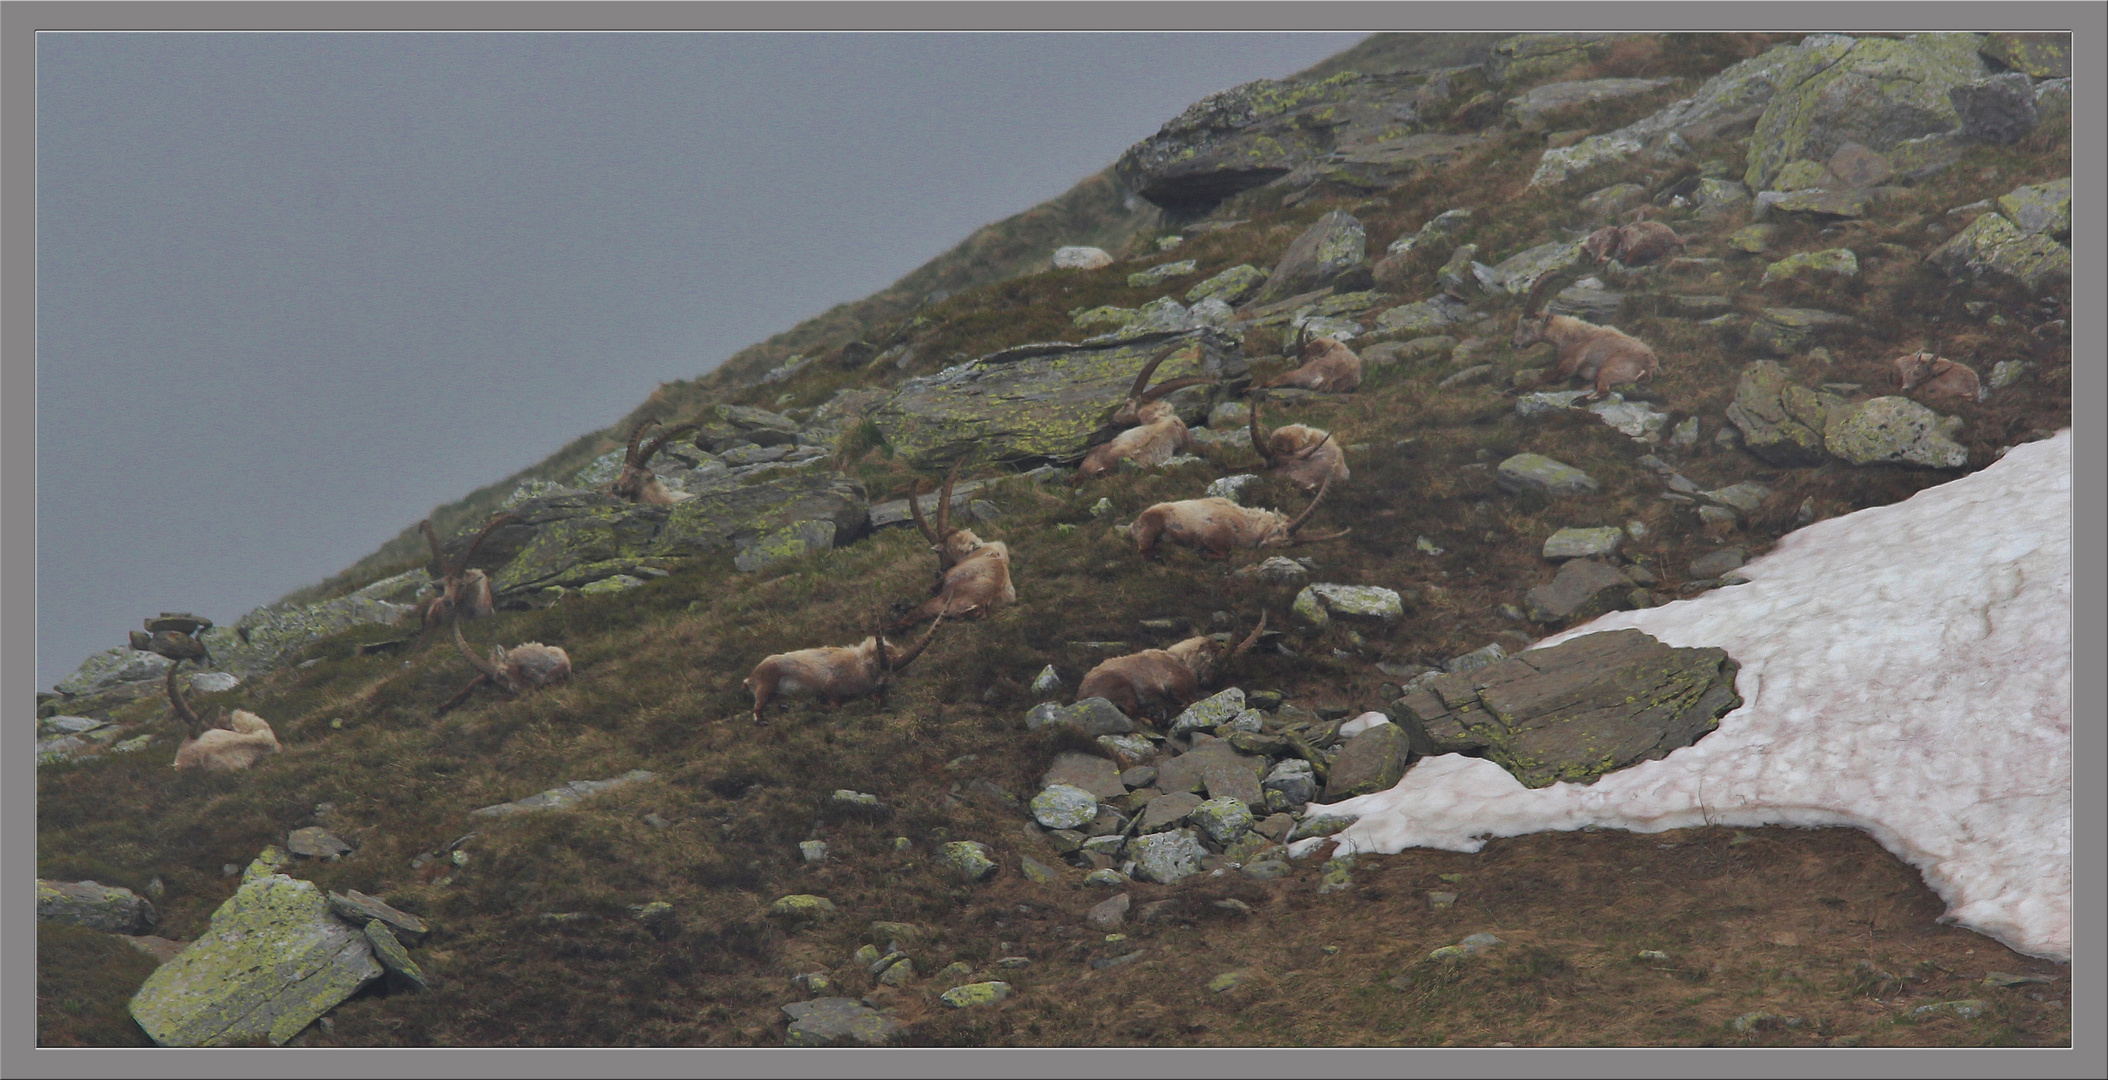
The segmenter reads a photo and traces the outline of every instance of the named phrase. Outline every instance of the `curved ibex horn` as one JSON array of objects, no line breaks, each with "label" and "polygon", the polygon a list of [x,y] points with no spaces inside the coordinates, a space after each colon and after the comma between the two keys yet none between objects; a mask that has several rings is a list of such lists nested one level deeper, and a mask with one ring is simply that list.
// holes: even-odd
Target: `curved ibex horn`
[{"label": "curved ibex horn", "polygon": [[1278,464],[1267,446],[1270,435],[1263,436],[1259,418],[1259,398],[1252,398],[1249,407],[1250,436],[1255,449],[1260,455],[1270,470]]},{"label": "curved ibex horn", "polygon": [[1262,609],[1261,617],[1253,631],[1225,657],[1225,664],[1238,658],[1250,650],[1256,643],[1265,630],[1269,613]]},{"label": "curved ibex horn", "polygon": [[945,481],[937,511],[936,532],[934,542],[941,544],[949,537],[954,530],[949,521],[953,493],[957,476],[964,459],[963,455],[956,460]]},{"label": "curved ibex horn", "polygon": [[171,664],[166,677],[166,690],[177,714],[191,737],[196,738],[204,729],[203,723],[184,699],[177,682],[177,673],[182,660],[175,660]]},{"label": "curved ibex horn", "polygon": [[425,519],[419,523],[419,527],[427,540],[433,554],[433,559],[443,568],[445,564],[443,548],[429,520]]},{"label": "curved ibex horn", "polygon": [[1317,507],[1329,490],[1332,483],[1332,477],[1328,474],[1311,502],[1301,514],[1288,524],[1286,531],[1288,535],[1293,536],[1311,517]]},{"label": "curved ibex horn", "polygon": [[1333,436],[1331,432],[1326,432],[1323,438],[1317,443],[1301,451],[1297,452],[1296,457],[1300,459],[1307,459],[1313,456],[1327,444],[1331,441]]},{"label": "curved ibex horn", "polygon": [[1547,305],[1546,297],[1559,282],[1561,275],[1555,272],[1544,275],[1532,286],[1526,295],[1523,307],[1525,312],[1531,314],[1541,314]]},{"label": "curved ibex horn", "polygon": [[487,659],[479,656],[469,647],[459,628],[460,616],[458,607],[453,613],[451,620],[452,635],[457,648],[466,660],[493,684],[508,694],[514,693],[515,689],[509,680],[505,678],[499,669]]},{"label": "curved ibex horn", "polygon": [[636,461],[637,466],[645,467],[666,444],[684,433],[698,429],[699,425],[694,422],[686,422],[667,429],[656,436],[644,446]]},{"label": "curved ibex horn", "polygon": [[[940,611],[931,626],[917,642],[896,658],[889,658],[887,670],[889,674],[896,674],[902,671],[926,649],[944,620],[944,614]],[[882,636],[879,641],[880,654],[885,654],[885,644]]]},{"label": "curved ibex horn", "polygon": [[624,460],[626,464],[638,464],[639,443],[644,433],[652,427],[657,425],[661,422],[655,418],[648,418],[638,422],[633,429],[626,447]]},{"label": "curved ibex horn", "polygon": [[921,509],[920,498],[924,493],[919,482],[910,488],[909,503],[912,518],[919,529],[930,543],[934,545],[939,543],[940,539]]},{"label": "curved ibex horn", "polygon": [[1185,342],[1177,342],[1155,354],[1140,370],[1127,396],[1129,401],[1139,401],[1144,399],[1149,380],[1160,365],[1183,346]]},{"label": "curved ibex horn", "polygon": [[463,550],[461,554],[448,571],[448,576],[456,576],[466,569],[468,563],[483,542],[498,528],[518,521],[518,515],[511,513],[501,513],[492,517]]}]

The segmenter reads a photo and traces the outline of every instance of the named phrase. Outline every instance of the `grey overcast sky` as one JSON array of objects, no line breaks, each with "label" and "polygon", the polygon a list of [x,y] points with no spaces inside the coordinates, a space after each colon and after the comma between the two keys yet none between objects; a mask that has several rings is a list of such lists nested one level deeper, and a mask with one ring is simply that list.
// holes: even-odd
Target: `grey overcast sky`
[{"label": "grey overcast sky", "polygon": [[772,34],[48,33],[38,34],[38,682],[46,687],[161,609],[191,610],[222,621],[338,571],[429,511],[618,419],[661,381],[702,374],[742,347],[887,285],[983,225],[1060,194],[1209,92],[1302,69],[1361,40],[1355,33]]}]

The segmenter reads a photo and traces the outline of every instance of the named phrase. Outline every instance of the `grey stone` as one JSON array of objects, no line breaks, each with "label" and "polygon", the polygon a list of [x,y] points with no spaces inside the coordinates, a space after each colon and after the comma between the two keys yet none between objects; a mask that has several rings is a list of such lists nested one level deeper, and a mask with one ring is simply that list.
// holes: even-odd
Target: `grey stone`
[{"label": "grey stone", "polygon": [[942,844],[937,858],[939,862],[969,881],[977,882],[986,880],[994,875],[999,867],[990,856],[990,850],[987,845],[976,841],[955,841]]},{"label": "grey stone", "polygon": [[[902,497],[873,505],[868,514],[868,522],[873,529],[912,523],[913,511],[907,498]],[[987,481],[972,480],[955,483],[951,505],[954,517],[971,506],[973,494],[987,486]],[[926,517],[934,521],[942,493],[933,491],[918,497],[915,501]]]},{"label": "grey stone", "polygon": [[379,920],[371,920],[361,929],[374,957],[385,970],[397,977],[396,981],[419,990],[431,990],[431,983],[419,965],[414,961],[386,923]]},{"label": "grey stone", "polygon": [[1870,189],[1850,189],[1810,187],[1791,191],[1759,191],[1754,200],[1753,220],[1764,221],[1778,215],[1800,215],[1820,219],[1858,219],[1867,217],[1877,196]]},{"label": "grey stone", "polygon": [[39,724],[40,734],[51,735],[71,735],[82,734],[105,726],[106,722],[86,717],[60,715],[43,720]]},{"label": "grey stone", "polygon": [[1295,585],[1303,582],[1309,577],[1309,570],[1292,560],[1281,556],[1271,556],[1258,566],[1255,575],[1259,580],[1268,584],[1283,585]]},{"label": "grey stone", "polygon": [[1143,809],[1138,831],[1144,834],[1156,832],[1171,828],[1185,821],[1188,815],[1204,801],[1198,796],[1188,792],[1170,792],[1151,800]]},{"label": "grey stone", "polygon": [[1222,798],[1232,798],[1255,809],[1265,807],[1265,795],[1258,776],[1250,769],[1239,763],[1222,762],[1208,766],[1203,773],[1203,783],[1211,801]]},{"label": "grey stone", "polygon": [[[1415,335],[1415,340],[1459,323],[1467,314],[1466,305],[1445,295],[1425,300],[1387,308],[1378,314],[1374,329],[1382,333],[1402,335]],[[1467,254],[1465,260],[1468,271],[1469,258]]]},{"label": "grey stone", "polygon": [[2048,235],[2027,232],[1999,213],[1979,215],[1970,225],[1928,256],[1928,261],[1957,279],[1988,276],[2012,278],[2032,292],[2069,279],[2072,261],[2071,250]]},{"label": "grey stone", "polygon": [[513,802],[484,807],[472,812],[475,816],[495,817],[519,813],[569,809],[586,797],[653,778],[656,774],[647,770],[635,769],[618,777],[602,780],[574,781]]},{"label": "grey stone", "polygon": [[1693,578],[1716,578],[1744,565],[1746,554],[1741,547],[1726,547],[1692,560],[1688,567],[1688,575]]},{"label": "grey stone", "polygon": [[1412,750],[1406,732],[1393,722],[1372,726],[1347,740],[1329,765],[1324,797],[1331,801],[1387,790],[1396,785],[1406,772]]},{"label": "grey stone", "polygon": [[1238,753],[1230,743],[1216,741],[1171,758],[1159,758],[1157,785],[1164,792],[1191,792],[1203,788],[1208,770],[1214,765],[1225,764],[1248,769],[1255,777],[1263,774],[1267,766],[1265,759]]},{"label": "grey stone", "polygon": [[218,693],[233,689],[241,682],[240,678],[229,672],[203,672],[189,675],[188,680],[192,689],[200,693]]},{"label": "grey stone", "polygon": [[1233,305],[1243,303],[1264,284],[1268,276],[1266,272],[1248,264],[1241,264],[1220,272],[1193,286],[1183,297],[1189,305],[1212,297]]},{"label": "grey stone", "polygon": [[1521,453],[1502,461],[1496,469],[1496,481],[1503,489],[1517,492],[1528,491],[1554,497],[1594,493],[1600,488],[1596,481],[1580,470],[1545,456],[1532,453]]},{"label": "grey stone", "polygon": [[1553,241],[1538,245],[1512,255],[1478,275],[1479,282],[1488,292],[1522,295],[1529,293],[1541,279],[1575,266],[1583,258],[1579,242]]},{"label": "grey stone", "polygon": [[2044,80],[2068,78],[2072,72],[2070,35],[2065,33],[2000,32],[1983,35],[1978,50],[1980,54],[1996,61],[2002,66]]},{"label": "grey stone", "polygon": [[429,932],[429,927],[423,920],[395,908],[375,898],[354,890],[349,890],[345,893],[329,892],[326,897],[331,911],[351,925],[360,927],[377,920],[387,925],[398,938],[414,944]]},{"label": "grey stone", "polygon": [[837,997],[829,997],[784,1005],[782,1010],[793,1018],[786,1034],[786,1046],[821,1047],[847,1045],[882,1046],[905,1029],[899,1022],[853,999]]},{"label": "grey stone", "polygon": [[1063,783],[1049,786],[1033,797],[1029,805],[1033,816],[1041,826],[1051,829],[1077,828],[1093,821],[1098,814],[1098,800],[1092,793]]},{"label": "grey stone", "polygon": [[1137,836],[1129,843],[1129,853],[1136,863],[1138,876],[1162,884],[1170,884],[1201,871],[1200,859],[1208,853],[1190,829],[1179,829],[1174,831],[1149,833]]},{"label": "grey stone", "polygon": [[[1144,737],[1131,734],[1101,735],[1095,740],[1116,758],[1116,763],[1148,761],[1156,755],[1155,747]],[[1123,783],[1127,783],[1129,769],[1121,773]],[[1128,782],[1129,787],[1139,786]]]},{"label": "grey stone", "polygon": [[1544,309],[1554,314],[1571,316],[1600,325],[1607,324],[1615,320],[1623,306],[1625,294],[1608,288],[1598,279],[1592,277],[1558,292]]},{"label": "grey stone", "polygon": [[1118,767],[1109,759],[1088,753],[1069,751],[1059,755],[1040,781],[1042,787],[1065,785],[1083,790],[1099,799],[1113,799],[1125,794],[1127,789],[1120,779]]},{"label": "grey stone", "polygon": [[350,845],[323,828],[311,826],[295,830],[288,834],[285,848],[294,855],[327,858],[348,854],[352,849]]},{"label": "grey stone", "polygon": [[2015,360],[2008,360],[1995,363],[1985,384],[1992,390],[2001,390],[2019,381],[2030,366],[2027,362]]},{"label": "grey stone", "polygon": [[1558,782],[1591,783],[1604,773],[1668,755],[1716,728],[1720,717],[1742,703],[1733,686],[1738,665],[1720,649],[1673,649],[1635,629],[1583,635],[1551,648],[1531,650],[1480,671],[1439,677],[1400,700],[1391,714],[1419,754],[1478,753],[1507,769],[1529,788]]},{"label": "grey stone", "polygon": [[1627,182],[1609,186],[1587,194],[1577,201],[1576,207],[1591,218],[1601,221],[1612,220],[1647,201],[1647,190],[1643,185]]},{"label": "grey stone", "polygon": [[1349,213],[1335,210],[1321,217],[1296,238],[1253,298],[1254,303],[1264,304],[1330,285],[1347,272],[1363,265],[1366,252],[1366,237],[1361,223]]},{"label": "grey stone", "polygon": [[[1211,797],[1189,812],[1188,819],[1218,844],[1228,844],[1250,829],[1255,820],[1244,799],[1232,796]],[[1237,770],[1249,782],[1250,775]]]},{"label": "grey stone", "polygon": [[159,919],[150,901],[123,887],[105,886],[93,881],[70,883],[41,879],[37,880],[37,918],[41,921],[52,921],[120,934],[133,935],[145,934]]},{"label": "grey stone", "polygon": [[1847,279],[1855,278],[1859,272],[1859,264],[1855,253],[1848,249],[1834,248],[1796,254],[1768,265],[1759,284],[1764,286],[1774,282],[1824,277]]},{"label": "grey stone", "polygon": [[1592,618],[1614,607],[1631,588],[1632,582],[1616,568],[1598,560],[1578,558],[1563,563],[1551,583],[1531,588],[1524,596],[1524,610],[1532,621],[1549,623]]},{"label": "grey stone", "polygon": [[196,942],[150,974],[130,1003],[131,1015],[158,1046],[239,1045],[261,1040],[280,1046],[382,972],[364,935],[333,917],[321,892],[312,883],[266,873],[244,883],[212,916],[209,926]]},{"label": "grey stone", "polygon": [[1969,460],[1966,448],[1953,441],[1950,421],[1923,405],[1904,397],[1879,397],[1833,412],[1823,434],[1825,450],[1850,464],[1893,463],[1945,469],[1965,468]]},{"label": "grey stone", "polygon": [[1085,923],[1095,929],[1109,932],[1125,924],[1127,914],[1131,906],[1131,899],[1128,893],[1120,893],[1094,905],[1085,915]]},{"label": "grey stone", "polygon": [[1819,464],[1826,460],[1823,435],[1833,410],[1844,404],[1841,398],[1811,391],[1792,382],[1783,367],[1772,361],[1759,361],[1748,366],[1742,373],[1734,400],[1726,411],[1727,418],[1740,432],[1742,444],[1749,452],[1771,464],[1783,467],[1797,467]]},{"label": "grey stone", "polygon": [[1174,718],[1168,730],[1170,735],[1179,736],[1198,730],[1211,730],[1241,714],[1246,708],[1244,692],[1239,688],[1231,687],[1192,704]]},{"label": "grey stone", "polygon": [[2021,72],[2008,72],[1988,78],[1951,86],[1948,91],[1949,100],[1958,118],[1962,138],[2001,145],[2017,142],[2034,128],[2039,120],[2032,80]]},{"label": "grey stone", "polygon": [[2067,177],[2038,185],[2022,186],[1997,199],[1998,211],[2024,233],[2046,235],[2059,240],[2067,240],[2071,230],[2071,180]]},{"label": "grey stone", "polygon": [[1614,527],[1579,528],[1566,526],[1548,537],[1542,548],[1542,554],[1545,559],[1561,560],[1573,558],[1609,558],[1615,555],[1624,537],[1622,529]]},{"label": "grey stone", "polygon": [[1172,278],[1193,273],[1197,268],[1197,263],[1193,260],[1182,260],[1167,263],[1129,274],[1127,280],[1129,287],[1138,288],[1152,287]]},{"label": "grey stone", "polygon": [[1149,787],[1154,783],[1158,771],[1152,766],[1143,765],[1133,767],[1125,770],[1120,774],[1121,782],[1131,789]]},{"label": "grey stone", "polygon": [[1314,583],[1301,589],[1292,605],[1292,612],[1303,621],[1317,628],[1324,628],[1336,617],[1346,620],[1373,623],[1391,623],[1403,618],[1402,600],[1396,591],[1382,587],[1321,583]]},{"label": "grey stone", "polygon": [[1743,180],[1754,189],[1763,189],[1786,163],[1798,159],[1825,160],[1846,142],[1856,142],[1882,153],[1909,139],[1950,131],[1961,121],[1947,95],[1952,87],[1982,78],[1987,72],[1976,53],[1979,38],[1968,34],[1915,34],[1901,40],[1868,37],[1846,38],[1834,61],[1782,90],[1767,103],[1750,142],[1749,164]]},{"label": "grey stone", "polygon": [[1087,246],[1066,246],[1055,249],[1051,264],[1057,269],[1095,270],[1110,265],[1114,260],[1109,253],[1100,248]]},{"label": "grey stone", "polygon": [[1099,736],[1123,734],[1134,731],[1133,721],[1107,700],[1102,698],[1093,697],[1080,700],[1068,707],[1052,703],[1043,703],[1028,711],[1024,721],[1028,731],[1049,724],[1070,726],[1088,735]]}]

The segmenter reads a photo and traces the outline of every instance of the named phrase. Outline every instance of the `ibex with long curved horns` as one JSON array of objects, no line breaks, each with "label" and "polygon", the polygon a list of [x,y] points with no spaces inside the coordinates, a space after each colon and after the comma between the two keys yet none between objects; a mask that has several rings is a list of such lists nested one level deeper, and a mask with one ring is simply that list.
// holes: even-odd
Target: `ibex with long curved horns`
[{"label": "ibex with long curved horns", "polygon": [[1278,511],[1242,507],[1229,499],[1216,497],[1155,504],[1143,511],[1127,529],[1128,536],[1136,541],[1138,552],[1146,557],[1154,556],[1162,540],[1193,547],[1214,558],[1226,558],[1232,549],[1288,546],[1292,544],[1329,541],[1347,535],[1350,529],[1317,536],[1298,536],[1331,486],[1330,478],[1324,480],[1304,512],[1292,518]]},{"label": "ibex with long curved horns", "polygon": [[464,701],[475,688],[487,684],[493,685],[509,697],[515,697],[527,691],[567,683],[572,676],[572,663],[564,649],[535,642],[525,643],[509,650],[495,645],[489,658],[478,656],[469,646],[459,628],[460,617],[457,612],[450,622],[454,642],[461,655],[479,672],[478,676],[453,697],[439,707],[437,713],[442,714]]},{"label": "ibex with long curved horns", "polygon": [[268,722],[253,713],[238,709],[228,716],[223,713],[211,725],[204,722],[187,703],[178,685],[177,674],[183,660],[177,659],[171,665],[166,676],[166,691],[177,716],[185,726],[186,737],[179,746],[172,764],[175,769],[201,769],[207,771],[234,771],[248,768],[264,756],[279,752],[282,748]]},{"label": "ibex with long curved horns", "polygon": [[1205,636],[1190,637],[1163,649],[1150,649],[1105,660],[1086,673],[1078,688],[1078,698],[1104,697],[1129,716],[1151,716],[1160,720],[1175,714],[1202,696],[1203,690],[1228,671],[1229,665],[1253,646],[1266,628],[1266,615],[1263,611],[1256,628],[1238,645]]},{"label": "ibex with long curved horns", "polygon": [[1593,390],[1585,400],[1597,400],[1608,394],[1612,386],[1631,383],[1658,373],[1660,363],[1652,348],[1614,328],[1598,326],[1570,316],[1551,314],[1540,305],[1557,278],[1549,274],[1530,291],[1510,344],[1517,351],[1540,342],[1551,342],[1558,352],[1555,372],[1536,379],[1528,386],[1514,388],[1516,393],[1527,392],[1555,380],[1562,383],[1575,377],[1593,381]]},{"label": "ibex with long curved horns", "polygon": [[1113,412],[1112,423],[1132,426],[1089,452],[1075,473],[1075,483],[1110,472],[1124,459],[1145,467],[1156,466],[1190,446],[1190,433],[1172,405],[1161,399],[1177,390],[1216,381],[1203,376],[1181,377],[1150,388],[1147,384],[1159,366],[1182,346],[1175,344],[1154,355],[1140,371],[1125,402]]},{"label": "ibex with long curved horns", "polygon": [[1355,352],[1330,335],[1306,339],[1308,324],[1298,330],[1297,344],[1293,354],[1299,361],[1299,366],[1260,385],[1260,389],[1291,387],[1323,392],[1349,392],[1359,388],[1363,379],[1363,361]]},{"label": "ibex with long curved horns", "polygon": [[494,601],[488,577],[483,570],[470,568],[466,565],[484,541],[499,527],[517,521],[516,514],[499,514],[490,519],[454,559],[448,560],[428,519],[419,523],[434,555],[427,569],[434,579],[435,593],[419,602],[415,610],[424,629],[434,629],[456,614],[471,619],[488,617],[494,610]]},{"label": "ibex with long curved horns", "polygon": [[1017,599],[1011,576],[1011,563],[1008,545],[1000,541],[984,541],[971,531],[953,526],[950,521],[952,495],[959,469],[956,463],[941,489],[935,526],[931,525],[920,508],[920,493],[911,489],[909,503],[912,516],[937,558],[937,576],[932,588],[932,597],[886,628],[895,630],[935,616],[962,617],[986,615]]},{"label": "ibex with long curved horns", "polygon": [[916,643],[902,648],[887,642],[875,625],[873,633],[855,646],[812,648],[767,656],[741,684],[754,695],[753,717],[756,724],[767,724],[762,711],[778,694],[812,694],[821,697],[831,709],[848,699],[875,694],[883,705],[887,685],[927,648],[945,618],[941,613]]},{"label": "ibex with long curved horns", "polygon": [[1351,475],[1342,450],[1329,432],[1300,424],[1290,424],[1265,433],[1260,426],[1258,400],[1250,402],[1251,443],[1264,460],[1267,471],[1288,480],[1308,492],[1328,482],[1346,482]]},{"label": "ibex with long curved horns", "polygon": [[690,493],[674,493],[667,490],[650,467],[650,462],[665,445],[681,434],[694,430],[699,426],[692,422],[677,425],[664,431],[647,443],[639,444],[645,432],[661,422],[656,419],[646,419],[636,424],[629,438],[621,470],[609,487],[609,494],[629,502],[665,506],[696,497]]}]

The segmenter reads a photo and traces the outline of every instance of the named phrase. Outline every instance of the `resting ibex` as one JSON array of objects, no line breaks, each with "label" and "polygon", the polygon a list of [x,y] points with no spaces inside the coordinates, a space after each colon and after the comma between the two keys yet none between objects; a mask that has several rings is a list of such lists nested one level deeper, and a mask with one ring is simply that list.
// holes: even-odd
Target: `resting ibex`
[{"label": "resting ibex", "polygon": [[1925,397],[1964,398],[1983,402],[1988,395],[1976,372],[1970,367],[1935,355],[1932,351],[1921,350],[1895,359],[1890,377],[1892,384],[1901,392],[1917,390]]},{"label": "resting ibex", "polygon": [[1242,507],[1226,498],[1214,497],[1156,504],[1144,510],[1126,530],[1137,545],[1138,552],[1146,557],[1154,556],[1162,539],[1197,548],[1214,558],[1226,558],[1232,550],[1335,540],[1348,534],[1349,529],[1318,536],[1297,536],[1297,532],[1306,524],[1332,484],[1327,477],[1303,513],[1293,518],[1278,511]]},{"label": "resting ibex", "polygon": [[1555,315],[1540,309],[1533,315],[1529,311],[1549,290],[1555,278],[1548,276],[1531,292],[1510,343],[1518,351],[1540,342],[1551,342],[1557,350],[1557,364],[1554,373],[1537,379],[1527,387],[1517,387],[1515,392],[1526,392],[1555,379],[1561,382],[1577,377],[1593,381],[1593,390],[1585,400],[1597,400],[1608,394],[1612,386],[1631,383],[1659,372],[1659,362],[1652,348],[1614,328],[1598,326],[1570,316]]},{"label": "resting ibex", "polygon": [[453,638],[459,652],[479,672],[478,676],[453,697],[439,707],[437,713],[442,714],[464,701],[474,689],[487,683],[495,686],[508,696],[517,696],[529,690],[567,683],[572,675],[571,661],[564,649],[535,642],[526,643],[509,650],[493,645],[490,658],[479,657],[469,646],[459,628],[460,616],[458,611],[450,621]]},{"label": "resting ibex", "polygon": [[661,422],[656,419],[646,419],[635,426],[629,439],[621,471],[609,487],[609,494],[629,502],[665,506],[696,497],[690,493],[671,493],[663,486],[649,465],[654,456],[670,441],[679,435],[697,428],[696,423],[684,423],[668,429],[640,447],[640,441],[645,431]]},{"label": "resting ibex", "polygon": [[754,695],[753,717],[756,724],[767,724],[762,711],[778,694],[813,694],[822,698],[831,709],[847,699],[876,694],[882,706],[888,683],[927,648],[945,617],[940,613],[925,634],[911,646],[903,647],[887,643],[878,630],[855,646],[814,648],[767,656],[741,684]]},{"label": "resting ibex", "polygon": [[178,685],[177,673],[183,660],[178,659],[171,664],[166,677],[167,694],[186,730],[186,737],[179,746],[172,765],[177,769],[202,769],[208,771],[234,771],[248,768],[265,755],[279,752],[282,748],[269,724],[254,713],[238,709],[228,716],[223,713],[211,725],[202,721],[186,702]]},{"label": "resting ibex", "polygon": [[1299,424],[1286,425],[1264,434],[1260,425],[1258,400],[1254,399],[1250,406],[1251,439],[1254,447],[1264,460],[1268,471],[1286,479],[1309,492],[1328,482],[1345,482],[1351,477],[1343,452],[1329,432]]},{"label": "resting ibex", "polygon": [[918,493],[911,489],[909,503],[916,524],[928,540],[939,564],[931,598],[886,629],[898,629],[935,616],[963,617],[987,614],[1016,600],[1008,546],[1001,541],[984,541],[971,531],[950,524],[951,501],[958,470],[956,463],[941,490],[934,528],[922,513]]},{"label": "resting ibex", "polygon": [[467,568],[467,563],[490,534],[498,528],[518,520],[514,514],[501,514],[493,517],[453,560],[448,560],[428,519],[419,524],[434,554],[427,568],[434,581],[435,592],[418,603],[416,610],[425,629],[434,629],[457,613],[469,619],[486,618],[494,612],[494,602],[488,578],[484,570]]},{"label": "resting ibex", "polygon": [[1357,354],[1336,339],[1326,336],[1305,340],[1307,325],[1298,332],[1298,343],[1295,353],[1300,366],[1262,384],[1259,388],[1292,387],[1324,392],[1348,392],[1359,388],[1363,377],[1363,362]]},{"label": "resting ibex", "polygon": [[1233,647],[1207,636],[1188,638],[1163,649],[1152,649],[1104,660],[1084,676],[1077,691],[1079,700],[1096,696],[1107,700],[1131,717],[1168,718],[1200,698],[1204,689],[1226,672],[1229,664],[1251,648],[1265,630],[1266,616],[1263,611],[1257,626],[1243,642]]},{"label": "resting ibex", "polygon": [[1092,449],[1078,468],[1075,483],[1110,472],[1124,459],[1144,467],[1156,466],[1190,446],[1190,434],[1171,404],[1162,400],[1165,395],[1186,387],[1215,381],[1205,377],[1183,377],[1148,389],[1148,381],[1161,363],[1181,347],[1175,344],[1154,356],[1140,371],[1125,402],[1113,414],[1112,423],[1134,425],[1111,440]]},{"label": "resting ibex", "polygon": [[1631,267],[1646,265],[1684,247],[1684,241],[1666,224],[1641,219],[1644,207],[1633,212],[1633,220],[1625,225],[1604,227],[1583,240],[1581,251],[1598,264],[1614,259],[1624,266]]}]

